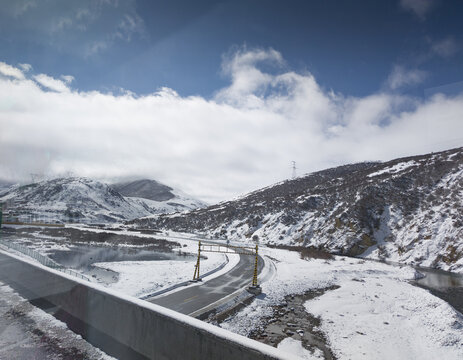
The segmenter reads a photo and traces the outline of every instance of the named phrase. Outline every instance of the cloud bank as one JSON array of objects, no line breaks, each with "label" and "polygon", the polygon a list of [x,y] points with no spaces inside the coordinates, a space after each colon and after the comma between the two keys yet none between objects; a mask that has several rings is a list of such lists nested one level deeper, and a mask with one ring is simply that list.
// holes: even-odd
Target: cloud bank
[{"label": "cloud bank", "polygon": [[209,202],[227,199],[290,177],[291,161],[295,160],[300,174],[332,166],[366,160],[381,160],[461,146],[463,130],[463,95],[448,97],[439,94],[424,100],[396,94],[390,89],[359,98],[336,93],[322,88],[311,73],[298,73],[287,69],[282,54],[272,49],[242,49],[224,57],[223,73],[230,78],[230,84],[210,99],[196,96],[182,98],[172,89],[164,88],[143,97],[129,92],[119,94],[77,91],[71,88],[72,76],[63,76],[61,81],[44,74],[31,75],[12,65],[0,63],[0,177],[11,179],[27,179],[31,173],[55,176],[72,172],[77,175],[108,179],[133,175],[150,177],[179,188]]}]

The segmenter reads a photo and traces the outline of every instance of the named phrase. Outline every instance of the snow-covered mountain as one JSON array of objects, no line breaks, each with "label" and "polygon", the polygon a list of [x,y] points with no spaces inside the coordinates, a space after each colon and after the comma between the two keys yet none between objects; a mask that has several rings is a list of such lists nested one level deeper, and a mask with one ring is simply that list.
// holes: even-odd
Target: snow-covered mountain
[{"label": "snow-covered mountain", "polygon": [[86,178],[72,177],[74,178],[62,178],[41,181],[37,183],[22,186],[16,184],[0,197],[0,201],[6,202],[8,208],[22,220],[40,220],[70,222],[68,221],[103,222],[121,221],[151,214],[142,207],[125,198],[106,184]]},{"label": "snow-covered mountain", "polygon": [[134,181],[117,183],[110,185],[110,186],[124,196],[153,214],[170,213],[195,209],[197,208],[206,207],[205,203],[190,196],[178,190],[153,180],[143,179]]},{"label": "snow-covered mountain", "polygon": [[108,185],[88,178],[74,177],[49,180],[23,186],[17,185],[12,186],[0,194],[0,202],[6,202],[10,217],[17,218],[22,221],[101,222],[109,222],[124,221],[155,214],[195,208],[199,206],[192,199],[179,195],[172,189],[173,198],[165,201],[158,201],[133,197],[125,197]]},{"label": "snow-covered mountain", "polygon": [[195,231],[205,235],[236,240],[258,236],[260,240],[268,244],[295,245],[320,248],[336,253],[382,259],[463,272],[463,147],[438,153],[398,159],[384,163],[374,162],[342,166],[317,172],[256,191],[241,198],[183,214],[162,215],[133,221],[135,225],[190,232]]}]

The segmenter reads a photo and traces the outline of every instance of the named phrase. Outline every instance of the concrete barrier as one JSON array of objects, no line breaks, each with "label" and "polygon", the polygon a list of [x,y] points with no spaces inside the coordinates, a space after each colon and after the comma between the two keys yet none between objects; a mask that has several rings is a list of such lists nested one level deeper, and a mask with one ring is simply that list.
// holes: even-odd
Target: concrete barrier
[{"label": "concrete barrier", "polygon": [[91,284],[37,264],[32,264],[17,256],[0,251],[0,280],[8,284],[20,294],[36,305],[45,309],[52,309],[55,316],[59,319],[66,322],[70,328],[81,335],[91,343],[109,354],[121,359],[218,359],[222,360],[233,359],[289,359],[290,357],[276,349],[168,309],[132,297],[124,296],[95,284]]}]

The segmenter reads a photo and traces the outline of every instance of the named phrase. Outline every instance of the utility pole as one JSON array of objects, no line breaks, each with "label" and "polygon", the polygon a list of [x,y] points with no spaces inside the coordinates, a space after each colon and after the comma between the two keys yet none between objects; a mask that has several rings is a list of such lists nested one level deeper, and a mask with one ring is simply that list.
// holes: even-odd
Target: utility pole
[{"label": "utility pole", "polygon": [[296,162],[294,161],[292,161],[292,179],[295,179],[296,177]]}]

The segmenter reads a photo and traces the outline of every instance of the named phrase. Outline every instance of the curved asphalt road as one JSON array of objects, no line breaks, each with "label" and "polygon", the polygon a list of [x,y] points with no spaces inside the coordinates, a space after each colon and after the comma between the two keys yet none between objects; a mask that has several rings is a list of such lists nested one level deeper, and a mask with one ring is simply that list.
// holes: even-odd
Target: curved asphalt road
[{"label": "curved asphalt road", "polygon": [[[208,281],[198,286],[191,287],[165,295],[161,297],[145,300],[157,304],[187,315],[205,307],[215,302],[252,283],[255,258],[254,256],[240,255],[240,261],[232,270],[222,275]],[[259,255],[258,267],[259,274],[263,267],[263,260]]]}]

